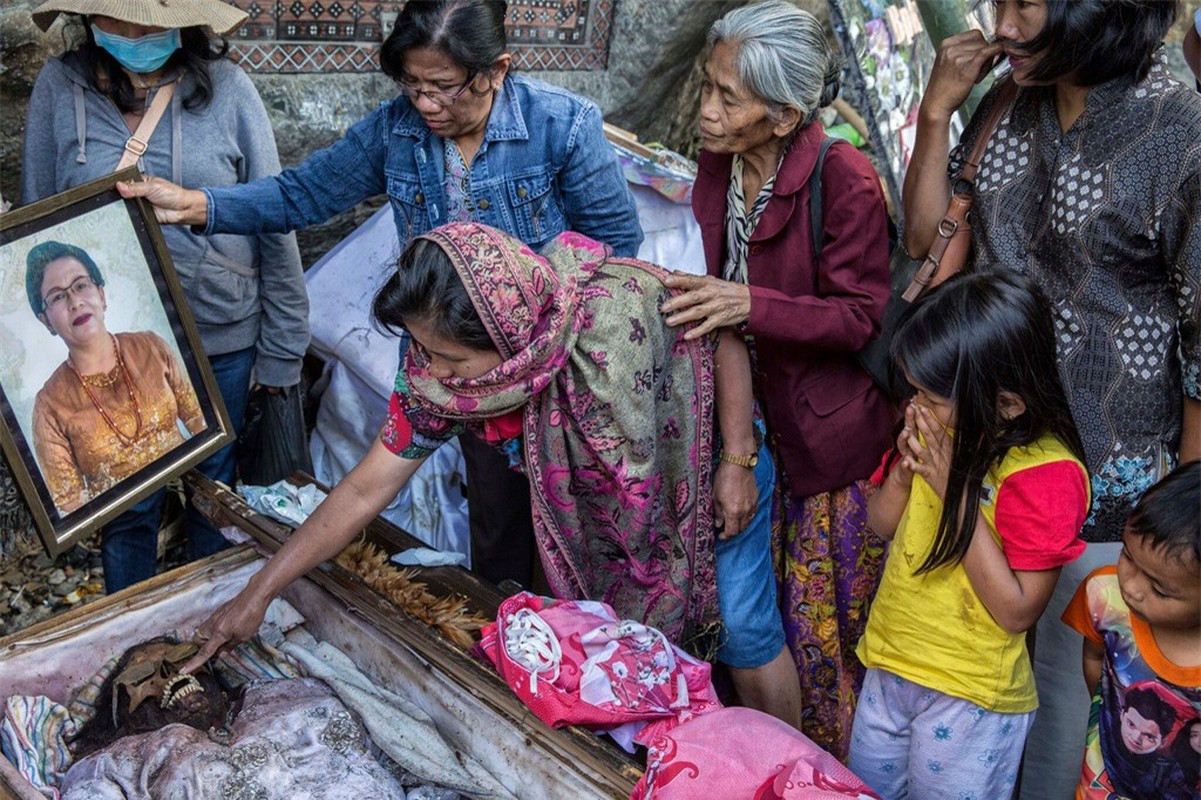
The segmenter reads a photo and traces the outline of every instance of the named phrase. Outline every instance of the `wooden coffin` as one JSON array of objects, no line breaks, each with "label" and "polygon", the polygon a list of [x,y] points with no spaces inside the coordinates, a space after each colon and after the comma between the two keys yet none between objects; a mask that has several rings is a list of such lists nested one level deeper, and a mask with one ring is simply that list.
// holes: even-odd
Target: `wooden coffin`
[{"label": "wooden coffin", "polygon": [[[489,666],[365,586],[354,574],[328,563],[291,586],[282,596],[304,615],[309,632],[346,652],[363,672],[383,686],[409,697],[432,716],[444,738],[458,749],[473,756],[519,799],[546,800],[628,797],[641,772],[640,765],[608,741],[576,727],[553,730],[534,717]],[[222,526],[233,525],[252,535],[259,546],[241,545],[173,571],[0,640],[0,697],[43,694],[61,703],[106,660],[142,640],[173,631],[188,631],[239,590],[264,561],[260,551],[274,552],[289,530],[254,513],[232,491],[190,474],[200,508]],[[460,568],[440,567],[422,570],[419,577],[435,595],[458,594],[467,597],[472,610],[492,618],[501,597],[497,590]],[[389,553],[421,543],[386,522],[376,521],[365,534]],[[0,757],[0,794],[31,800],[44,800]]]}]

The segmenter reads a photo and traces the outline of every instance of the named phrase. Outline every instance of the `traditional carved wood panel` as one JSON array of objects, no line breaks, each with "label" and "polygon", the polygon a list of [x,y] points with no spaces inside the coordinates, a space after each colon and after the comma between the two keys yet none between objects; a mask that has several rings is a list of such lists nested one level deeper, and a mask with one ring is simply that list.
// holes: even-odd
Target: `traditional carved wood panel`
[{"label": "traditional carved wood panel", "polygon": [[[245,10],[251,17],[232,39],[232,54],[247,71],[286,73],[369,72],[378,69],[377,56],[379,44],[404,3],[362,0],[233,0],[233,4]],[[609,40],[616,0],[514,0],[509,3],[506,28],[517,68],[525,70],[601,70],[607,67]]]}]

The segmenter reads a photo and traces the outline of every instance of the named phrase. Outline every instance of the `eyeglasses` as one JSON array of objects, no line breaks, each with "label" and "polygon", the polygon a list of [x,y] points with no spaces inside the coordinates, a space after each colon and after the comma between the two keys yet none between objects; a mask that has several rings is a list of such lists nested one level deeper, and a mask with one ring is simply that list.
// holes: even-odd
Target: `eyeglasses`
[{"label": "eyeglasses", "polygon": [[422,94],[431,102],[440,108],[444,108],[454,103],[478,77],[478,73],[469,76],[467,80],[457,88],[449,90],[437,89],[419,89],[416,84],[402,79],[396,82],[414,104]]},{"label": "eyeglasses", "polygon": [[81,276],[71,283],[70,287],[56,289],[52,291],[43,299],[44,311],[48,311],[66,301],[69,295],[80,296],[95,289],[97,284],[89,277]]}]

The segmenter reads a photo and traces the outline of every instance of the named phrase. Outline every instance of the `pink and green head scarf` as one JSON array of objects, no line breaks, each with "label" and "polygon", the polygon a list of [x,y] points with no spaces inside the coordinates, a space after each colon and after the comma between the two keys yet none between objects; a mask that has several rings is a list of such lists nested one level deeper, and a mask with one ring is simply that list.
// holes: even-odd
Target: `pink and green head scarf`
[{"label": "pink and green head scarf", "polygon": [[481,377],[437,379],[430,375],[419,348],[410,348],[403,367],[415,409],[438,418],[474,423],[523,408],[523,458],[531,486],[535,528],[546,576],[557,597],[606,601],[623,616],[650,624],[681,643],[711,631],[718,621],[711,494],[714,399],[712,344],[704,340],[689,342],[664,324],[659,308],[669,295],[661,268],[631,259],[612,258],[606,246],[575,233],[562,233],[539,254],[503,232],[476,223],[454,223],[422,236],[447,253],[504,362]]}]

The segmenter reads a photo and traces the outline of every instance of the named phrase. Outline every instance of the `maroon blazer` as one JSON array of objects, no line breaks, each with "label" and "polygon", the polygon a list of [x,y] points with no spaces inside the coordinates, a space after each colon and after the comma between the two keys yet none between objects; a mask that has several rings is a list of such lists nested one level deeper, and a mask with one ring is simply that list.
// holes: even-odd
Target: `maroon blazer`
[{"label": "maroon blazer", "polygon": [[[783,159],[771,197],[750,240],[747,265],[752,304],[745,332],[753,336],[767,428],[795,496],[805,497],[840,488],[871,475],[890,444],[898,409],[857,364],[854,354],[878,334],[881,316],[889,294],[889,257],[886,210],[879,181],[868,159],[850,145],[837,145],[828,150],[822,177],[824,241],[820,265],[814,263],[807,185],[825,132],[813,123],[801,131]],[[701,152],[691,204],[701,229],[708,273],[720,277],[725,258],[725,208],[732,157]]]}]

